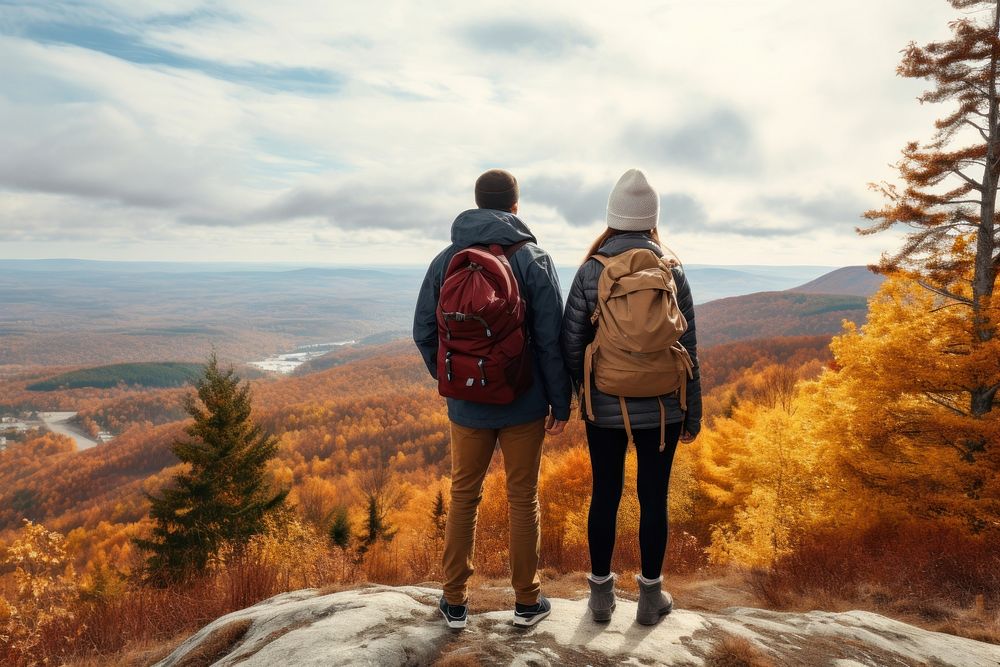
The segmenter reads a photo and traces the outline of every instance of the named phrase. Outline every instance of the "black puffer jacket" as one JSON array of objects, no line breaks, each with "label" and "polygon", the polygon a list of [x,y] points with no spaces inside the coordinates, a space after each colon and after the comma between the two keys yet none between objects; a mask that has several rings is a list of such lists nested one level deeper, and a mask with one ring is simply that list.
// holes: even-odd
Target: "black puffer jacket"
[{"label": "black puffer jacket", "polygon": [[[571,288],[564,313],[562,332],[562,345],[565,362],[577,391],[583,380],[585,349],[595,336],[596,328],[589,320],[596,307],[598,280],[603,268],[599,261],[590,258],[579,268]],[[688,323],[688,328],[679,341],[690,354],[693,364],[693,376],[687,383],[687,413],[681,412],[678,398],[674,396],[663,396],[667,423],[684,422],[686,432],[696,436],[701,427],[702,405],[694,306],[689,285],[682,269],[676,266],[673,271],[677,289],[679,306]],[[618,398],[602,393],[591,384],[595,426],[624,429],[624,423]],[[647,248],[662,256],[662,250],[645,232],[620,233],[610,238],[598,251],[601,255],[614,256],[635,248]],[[633,429],[659,428],[660,414],[658,401],[654,398],[626,398],[630,422]]]}]

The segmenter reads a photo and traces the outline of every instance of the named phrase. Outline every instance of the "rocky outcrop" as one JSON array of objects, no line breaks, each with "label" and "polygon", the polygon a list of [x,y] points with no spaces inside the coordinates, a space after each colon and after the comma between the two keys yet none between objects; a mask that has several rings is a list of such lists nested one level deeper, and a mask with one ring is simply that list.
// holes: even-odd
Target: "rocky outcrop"
[{"label": "rocky outcrop", "polygon": [[646,627],[634,623],[635,603],[620,599],[611,623],[595,624],[587,615],[586,600],[553,599],[553,614],[533,629],[519,630],[511,624],[511,612],[491,612],[472,615],[465,631],[450,631],[441,620],[436,604],[441,592],[431,588],[374,586],[323,595],[312,589],[283,594],[218,619],[189,638],[158,665],[172,667],[215,664],[220,666],[325,665],[551,665],[788,665],[854,667],[865,665],[922,665],[968,667],[997,667],[1000,663],[1000,646],[924,630],[869,612],[830,613],[826,612],[788,613],[734,607],[715,614],[677,609],[656,626]]}]

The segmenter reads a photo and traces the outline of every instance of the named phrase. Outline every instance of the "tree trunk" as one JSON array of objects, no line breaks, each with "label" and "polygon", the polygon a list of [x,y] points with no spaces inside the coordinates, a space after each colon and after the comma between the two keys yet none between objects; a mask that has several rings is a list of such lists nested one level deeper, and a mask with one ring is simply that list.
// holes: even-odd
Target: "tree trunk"
[{"label": "tree trunk", "polygon": [[[973,344],[984,344],[996,336],[995,323],[991,321],[990,309],[996,276],[994,265],[994,254],[996,249],[995,230],[995,219],[997,188],[1000,175],[1000,130],[998,121],[997,65],[1000,55],[995,40],[990,57],[989,107],[987,155],[982,180],[982,201],[976,248],[972,286],[973,292]],[[992,411],[996,391],[981,385],[970,392],[970,411],[974,417],[980,417]],[[1000,0],[996,0],[994,12],[993,31],[994,41],[1000,34]]]},{"label": "tree trunk", "polygon": [[973,416],[980,417],[985,415],[990,412],[997,393],[996,389],[991,390],[986,388],[977,388],[971,392],[971,412]]}]

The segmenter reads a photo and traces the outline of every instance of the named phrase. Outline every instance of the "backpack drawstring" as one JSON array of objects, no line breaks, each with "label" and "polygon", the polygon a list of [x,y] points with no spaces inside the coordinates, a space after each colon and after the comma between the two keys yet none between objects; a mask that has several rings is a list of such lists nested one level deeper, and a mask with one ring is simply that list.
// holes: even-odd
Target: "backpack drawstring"
[{"label": "backpack drawstring", "polygon": [[665,450],[665,417],[666,419],[665,407],[661,397],[657,395],[657,401],[659,405],[660,419],[660,442],[659,451],[662,452]]},{"label": "backpack drawstring", "polygon": [[627,437],[627,445],[635,445],[626,403],[624,396],[619,396],[620,405]]},{"label": "backpack drawstring", "polygon": [[592,402],[592,392],[591,387],[592,377],[593,356],[596,351],[596,341],[593,345],[588,347],[585,353],[584,364],[584,394],[586,415],[589,420],[594,421],[595,419]]}]

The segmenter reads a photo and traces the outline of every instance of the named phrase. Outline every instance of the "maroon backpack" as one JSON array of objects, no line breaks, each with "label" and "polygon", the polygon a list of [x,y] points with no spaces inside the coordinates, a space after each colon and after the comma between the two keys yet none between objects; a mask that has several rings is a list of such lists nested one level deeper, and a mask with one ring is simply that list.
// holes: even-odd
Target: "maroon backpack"
[{"label": "maroon backpack", "polygon": [[437,310],[439,346],[437,357],[437,372],[439,392],[443,396],[481,403],[506,404],[511,402],[532,384],[531,362],[525,323],[526,305],[508,259],[528,241],[505,248],[499,245],[474,246],[458,251],[451,260],[444,275]]}]

